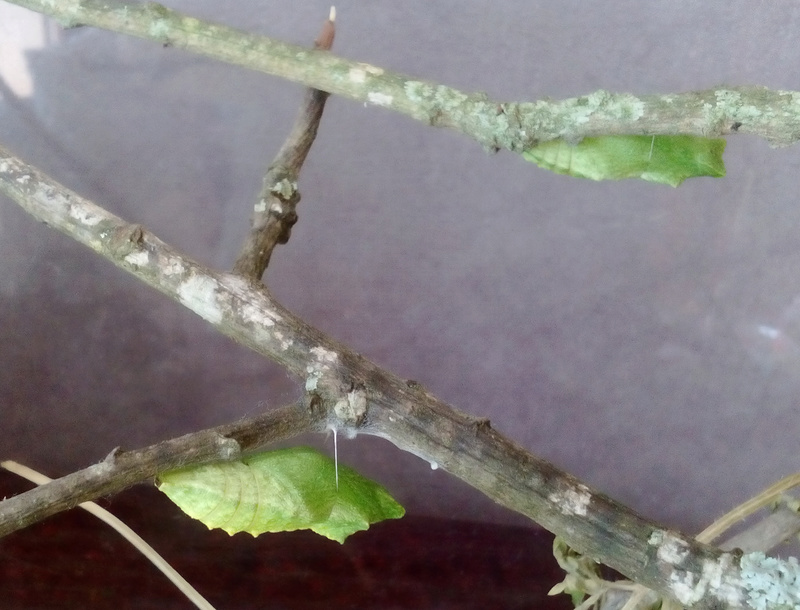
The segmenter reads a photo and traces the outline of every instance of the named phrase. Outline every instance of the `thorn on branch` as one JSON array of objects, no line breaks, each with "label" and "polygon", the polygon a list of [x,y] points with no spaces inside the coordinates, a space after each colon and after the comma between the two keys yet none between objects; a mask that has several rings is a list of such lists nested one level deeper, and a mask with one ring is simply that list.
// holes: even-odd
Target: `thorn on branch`
[{"label": "thorn on branch", "polygon": [[[301,198],[297,185],[298,176],[316,135],[328,94],[320,90],[308,88],[297,117],[290,133],[266,172],[261,192],[253,212],[251,228],[233,268],[234,273],[258,280],[263,276],[276,245],[287,243],[291,234],[291,229],[298,219],[296,208]],[[314,44],[315,49],[328,51],[331,47],[335,36],[335,8],[332,6],[329,16]]]}]

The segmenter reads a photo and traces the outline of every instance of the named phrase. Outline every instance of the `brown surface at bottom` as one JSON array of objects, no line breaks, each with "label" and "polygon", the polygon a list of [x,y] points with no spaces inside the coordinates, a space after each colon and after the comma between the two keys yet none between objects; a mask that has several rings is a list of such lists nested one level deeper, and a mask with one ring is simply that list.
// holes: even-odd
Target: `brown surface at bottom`
[{"label": "brown surface at bottom", "polygon": [[[552,536],[540,530],[409,516],[377,525],[353,536],[343,546],[306,531],[267,535],[255,539],[245,533],[231,537],[220,531],[209,531],[201,524],[188,518],[152,487],[138,486],[103,503],[139,533],[219,610],[253,608],[307,609],[324,608],[351,608],[570,609],[567,596],[546,597],[547,590],[563,577],[551,555]],[[69,608],[193,608],[164,577],[115,532],[83,511],[74,509],[0,540],[0,607],[6,609]],[[12,495],[28,488],[8,474],[0,471],[0,495]]]}]

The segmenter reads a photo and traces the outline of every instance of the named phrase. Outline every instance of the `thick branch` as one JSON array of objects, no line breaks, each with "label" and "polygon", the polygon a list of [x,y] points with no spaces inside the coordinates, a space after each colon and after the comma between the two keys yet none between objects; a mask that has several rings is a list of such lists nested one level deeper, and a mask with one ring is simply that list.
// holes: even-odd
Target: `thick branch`
[{"label": "thick branch", "polygon": [[[488,420],[477,420],[446,405],[414,383],[408,383],[387,372],[307,324],[279,305],[261,283],[211,271],[176,251],[138,225],[132,225],[70,191],[0,148],[0,190],[38,219],[72,236],[129,272],[185,305],[224,333],[305,378],[308,395],[321,399],[329,418],[323,425],[383,436],[403,449],[437,464],[504,505],[527,516],[562,537],[573,548],[620,571],[628,577],[688,606],[703,608],[749,607],[736,553],[724,553],[652,523],[514,444],[490,427]],[[91,487],[96,479],[109,480],[103,471],[119,462],[119,457],[96,466],[86,481],[54,482],[49,489]],[[3,532],[34,521],[16,511],[1,513],[15,522],[0,521]],[[37,506],[38,498],[27,505],[32,514],[45,515],[58,510]],[[72,506],[102,493],[92,489],[65,503]],[[153,476],[154,467],[144,473],[134,463],[126,468],[140,476]]]},{"label": "thick branch", "polygon": [[58,512],[73,508],[83,502],[116,493],[138,482],[155,477],[159,473],[189,464],[196,464],[235,459],[264,445],[318,429],[322,412],[310,406],[294,405],[274,410],[260,416],[193,433],[134,451],[124,451],[117,449],[107,456],[102,462],[0,502],[0,537],[32,524]]},{"label": "thick branch", "polygon": [[[287,242],[297,218],[296,208],[301,198],[297,184],[300,171],[316,136],[328,93],[314,88],[308,88],[297,117],[289,135],[265,174],[262,190],[255,205],[250,230],[233,268],[234,272],[249,278],[260,279],[269,264],[272,252],[276,246]],[[332,45],[335,33],[334,23],[335,11],[331,8],[331,14],[315,43],[315,49],[328,50]]]},{"label": "thick branch", "polygon": [[343,97],[388,108],[424,122],[461,131],[489,149],[526,150],[537,142],[562,137],[575,141],[586,136],[630,134],[684,134],[720,136],[738,132],[757,134],[776,146],[792,144],[800,138],[800,92],[775,91],[760,87],[735,87],[678,94],[637,96],[600,90],[589,95],[558,101],[499,103],[488,99],[484,94],[464,93],[446,86],[395,73],[371,65],[341,59],[323,51],[312,50],[192,18],[154,3],[120,4],[98,0],[8,0],[13,3],[53,17],[68,26],[84,24],[152,40],[226,62],[265,72]]}]

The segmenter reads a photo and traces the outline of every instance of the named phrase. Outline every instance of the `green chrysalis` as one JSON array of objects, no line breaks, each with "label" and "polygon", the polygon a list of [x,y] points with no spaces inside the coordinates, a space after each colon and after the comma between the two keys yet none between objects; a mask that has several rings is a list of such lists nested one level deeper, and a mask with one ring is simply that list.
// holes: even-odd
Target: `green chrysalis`
[{"label": "green chrysalis", "polygon": [[170,471],[158,476],[158,487],[187,514],[211,528],[219,528],[231,535],[243,531],[255,536],[262,533],[308,529],[341,543],[354,532],[368,529],[370,524],[403,516],[404,510],[383,487],[345,466],[338,467],[338,490],[333,460],[309,447],[296,447],[257,454],[234,462],[224,462]]},{"label": "green chrysalis", "polygon": [[613,180],[636,178],[670,185],[677,188],[686,178],[701,176],[723,177],[726,169],[722,157],[726,143],[725,139],[714,139],[688,135],[666,135],[648,136],[626,135],[620,136],[586,137],[576,145],[571,145],[561,139],[545,142],[523,152],[523,157],[545,169],[558,173],[595,180]]}]

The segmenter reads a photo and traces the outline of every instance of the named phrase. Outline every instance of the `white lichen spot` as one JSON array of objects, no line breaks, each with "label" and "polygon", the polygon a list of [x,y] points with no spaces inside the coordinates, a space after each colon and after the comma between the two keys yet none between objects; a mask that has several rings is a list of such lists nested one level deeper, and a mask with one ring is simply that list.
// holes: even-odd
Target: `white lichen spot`
[{"label": "white lichen spot", "polygon": [[96,226],[103,219],[82,206],[72,205],[69,208],[69,216],[73,219],[82,224],[88,226]]},{"label": "white lichen spot", "polygon": [[[674,569],[670,574],[669,580],[671,593],[684,605],[691,606],[709,594],[732,607],[737,607],[741,605],[741,597],[737,580],[733,578],[724,578],[733,572],[732,567],[733,562],[731,554],[723,554],[716,560],[704,560],[699,578],[696,574],[686,570]],[[668,538],[673,536],[666,531],[665,542],[669,543]]]},{"label": "white lichen spot", "polygon": [[351,81],[355,83],[361,84],[365,82],[367,74],[365,70],[361,68],[351,68],[349,71],[348,76]]},{"label": "white lichen spot", "polygon": [[741,104],[741,95],[739,92],[730,90],[721,89],[714,92],[718,104],[725,104],[729,106],[735,106]]},{"label": "white lichen spot", "polygon": [[702,592],[698,596],[694,574],[684,570],[673,570],[670,575],[669,582],[669,587],[675,598],[684,605],[692,605],[702,597]]},{"label": "white lichen spot", "polygon": [[616,95],[612,114],[622,120],[637,120],[643,116],[645,108],[644,103],[636,96],[629,94]]},{"label": "white lichen spot", "polygon": [[28,174],[24,174],[17,177],[15,181],[20,184],[24,185],[28,184],[31,180],[31,176]]},{"label": "white lichen spot", "polygon": [[223,315],[218,303],[217,304],[216,282],[206,277],[196,275],[192,275],[180,284],[177,291],[180,302],[200,316],[213,324],[217,324],[222,321]]},{"label": "white lichen spot", "polygon": [[656,546],[660,545],[663,539],[665,532],[661,530],[654,530],[651,534],[648,540],[648,544],[652,546]]},{"label": "white lichen spot", "polygon": [[182,275],[185,271],[185,267],[179,259],[170,259],[163,268],[163,273],[167,276]]},{"label": "white lichen spot", "polygon": [[6,173],[10,170],[10,166],[8,162],[7,161],[3,161],[0,165],[0,172],[2,173]]},{"label": "white lichen spot", "polygon": [[704,560],[703,564],[702,579],[707,582],[709,588],[717,598],[721,600],[727,605],[733,607],[737,607],[741,605],[741,589],[737,580],[729,576],[733,571],[733,557],[729,552],[721,556],[718,561],[710,560]]},{"label": "white lichen spot", "polygon": [[689,546],[686,542],[677,536],[669,532],[664,532],[662,540],[657,551],[657,557],[662,561],[674,565],[678,565],[684,561],[690,553]]},{"label": "white lichen spot", "polygon": [[252,324],[258,327],[274,327],[276,322],[271,312],[249,302],[244,302],[239,309],[241,318],[244,322]]},{"label": "white lichen spot", "polygon": [[286,339],[282,332],[277,331],[275,334],[276,339],[280,342],[281,351],[285,351],[294,344],[293,339]]},{"label": "white lichen spot", "polygon": [[364,73],[373,76],[379,76],[384,73],[384,69],[370,64],[364,63],[359,63],[358,65],[360,70],[363,70]]},{"label": "white lichen spot", "polygon": [[257,213],[262,213],[266,211],[267,209],[267,201],[264,199],[260,199],[254,206],[254,212]]},{"label": "white lichen spot", "polygon": [[278,201],[274,201],[270,206],[270,212],[271,212],[278,215],[283,215],[284,211],[282,204]]},{"label": "white lichen spot", "polygon": [[588,488],[582,485],[578,485],[574,488],[570,488],[552,493],[548,498],[552,502],[558,505],[562,513],[566,515],[575,515],[582,516],[587,514],[588,506],[591,500],[591,494]]},{"label": "white lichen spot", "polygon": [[748,598],[749,605],[757,610],[780,610],[800,607],[800,565],[794,556],[786,560],[769,557],[759,551],[743,555],[740,562],[742,583]]},{"label": "white lichen spot", "polygon": [[377,92],[368,92],[368,100],[369,102],[379,106],[389,106],[393,101],[393,96]]},{"label": "white lichen spot", "polygon": [[131,253],[124,257],[125,262],[132,266],[139,267],[145,266],[148,264],[149,256],[146,251],[139,251]]},{"label": "white lichen spot", "polygon": [[324,366],[338,363],[338,353],[328,350],[320,346],[318,346],[310,349],[310,352],[319,364]]},{"label": "white lichen spot", "polygon": [[589,121],[593,115],[599,112],[605,116],[620,120],[638,120],[644,113],[645,107],[643,102],[636,96],[629,94],[612,94],[604,90],[597,90],[589,95],[571,100],[571,118],[575,124],[583,124]]}]

